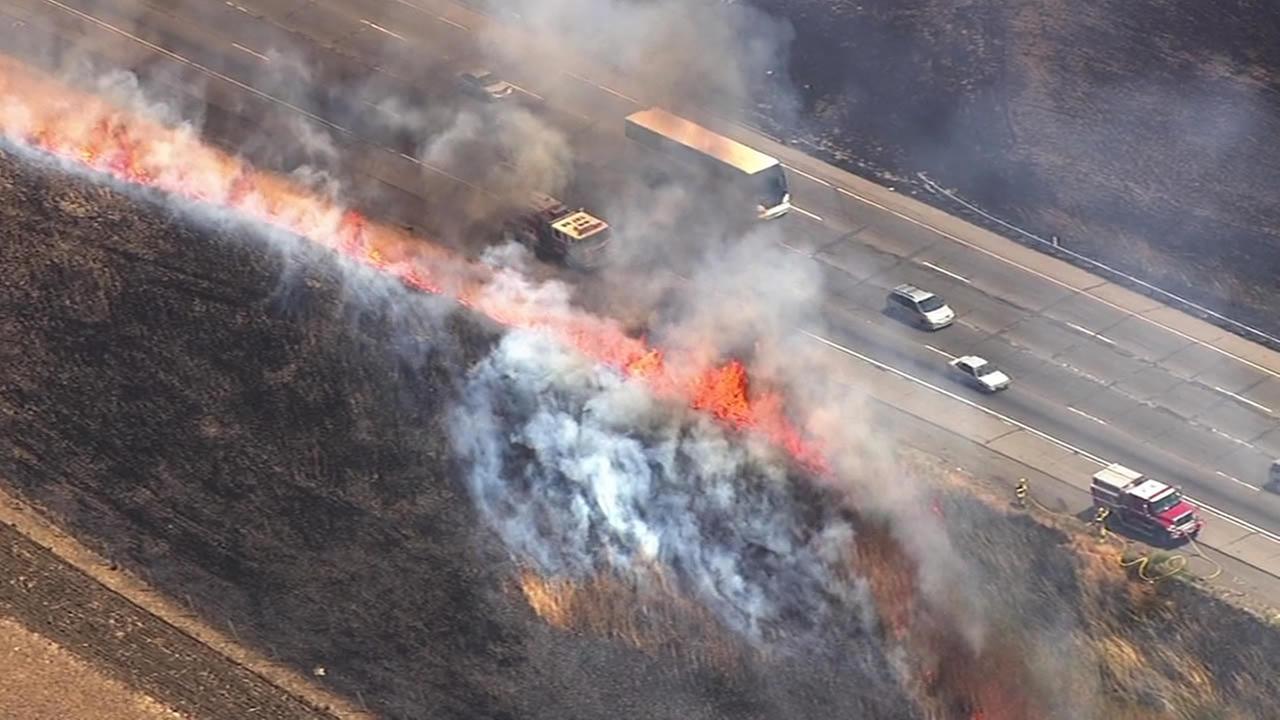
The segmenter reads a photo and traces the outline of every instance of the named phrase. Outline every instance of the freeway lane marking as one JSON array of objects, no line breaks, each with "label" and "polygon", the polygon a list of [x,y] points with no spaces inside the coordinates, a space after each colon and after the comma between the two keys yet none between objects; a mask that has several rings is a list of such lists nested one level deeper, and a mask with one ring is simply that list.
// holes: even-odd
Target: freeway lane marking
[{"label": "freeway lane marking", "polygon": [[1227,390],[1218,386],[1214,386],[1213,390],[1215,390],[1261,410],[1269,414],[1273,414],[1272,409],[1268,407],[1251,400],[1248,398]]},{"label": "freeway lane marking", "polygon": [[1064,324],[1081,333],[1089,336],[1111,345],[1115,345],[1114,341],[1096,332],[1072,322],[1067,322]]},{"label": "freeway lane marking", "polygon": [[375,30],[383,33],[403,41],[407,39],[405,37],[391,30],[365,19],[361,19],[361,23]]},{"label": "freeway lane marking", "polygon": [[1065,407],[1072,412],[1104,426],[1108,424],[1108,423],[1090,414],[1069,405]]},{"label": "freeway lane marking", "polygon": [[[1184,493],[1183,497],[1199,508],[1215,515],[1253,533],[1260,535],[1273,542],[1280,543],[1280,536],[1227,513],[1218,510],[1191,496]],[[1248,561],[1240,560],[1249,564]]]},{"label": "freeway lane marking", "polygon": [[633,104],[640,105],[639,101],[631,97],[611,88],[608,86],[601,84],[596,84],[596,86],[602,90]]},{"label": "freeway lane marking", "polygon": [[961,238],[949,232],[917,219],[842,187],[835,187],[836,191],[865,204],[874,207],[917,226],[926,229],[952,241],[1063,288],[1084,295],[1105,306],[1161,329],[1175,336],[1211,350],[1273,377],[1280,378],[1280,373],[1226,350],[1194,337],[1142,314],[1116,304],[1095,295],[1090,294],[1065,282]]},{"label": "freeway lane marking", "polygon": [[545,101],[545,99],[540,95],[524,88],[508,80],[507,82],[513,89],[539,101]]},{"label": "freeway lane marking", "polygon": [[270,62],[270,58],[262,54],[248,48],[238,43],[233,42],[231,47],[253,56],[265,62]]},{"label": "freeway lane marking", "polygon": [[[833,349],[861,360],[881,370],[886,371],[985,413],[1007,424],[1021,429],[1103,467],[1109,466],[1110,462],[1085,450],[1072,445],[1022,422],[967,399],[863,354],[820,336],[802,329],[802,334]],[[1280,544],[1280,536],[1213,507],[1184,493],[1184,497],[1200,508],[1241,528],[1262,536],[1271,541]],[[990,447],[982,443],[977,443],[986,447]]]},{"label": "freeway lane marking", "polygon": [[1033,427],[935,385],[821,336],[802,330],[800,332],[810,338],[841,352],[861,360],[878,368],[917,384],[990,415],[1012,426],[1025,430],[1066,450],[1096,463],[1102,468],[1110,464],[1098,456],[1056,438]]},{"label": "freeway lane marking", "polygon": [[1255,492],[1259,492],[1261,488],[1259,488],[1220,471],[1215,471],[1216,474],[1228,480],[1243,486]]},{"label": "freeway lane marking", "polygon": [[821,224],[824,222],[822,217],[797,205],[792,204],[791,209],[809,217],[813,220]]},{"label": "freeway lane marking", "polygon": [[928,261],[920,260],[920,264],[965,283],[970,284],[970,280],[958,274],[941,267]]},{"label": "freeway lane marking", "polygon": [[471,30],[468,26],[465,25],[442,16],[436,16],[436,19],[441,22],[467,32]]},{"label": "freeway lane marking", "polygon": [[620,98],[632,104],[639,105],[639,101],[629,96],[602,84],[595,82],[573,72],[567,70],[562,72],[567,76],[578,81],[589,85]]},{"label": "freeway lane marking", "polygon": [[[1243,446],[1256,449],[1256,446],[1244,440],[1235,437],[1227,433],[1221,431],[1216,428],[1209,427],[1211,432],[1230,441]],[[1191,421],[1195,424],[1200,424],[1193,421]]]},{"label": "freeway lane marking", "polygon": [[941,355],[949,359],[953,359],[957,357],[947,352],[928,344],[925,344],[924,347],[929,350],[936,353]]},{"label": "freeway lane marking", "polygon": [[[783,164],[783,167],[790,171],[807,178],[812,181],[827,187],[833,187],[831,183],[792,166]],[[757,131],[759,134],[764,135],[764,133]]]}]

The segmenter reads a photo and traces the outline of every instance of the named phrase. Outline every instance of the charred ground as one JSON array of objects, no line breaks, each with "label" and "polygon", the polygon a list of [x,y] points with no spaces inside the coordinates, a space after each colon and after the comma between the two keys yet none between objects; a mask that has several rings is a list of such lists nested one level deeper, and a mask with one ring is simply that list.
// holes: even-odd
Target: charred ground
[{"label": "charred ground", "polygon": [[[245,641],[307,672],[322,666],[325,683],[391,717],[726,717],[811,715],[829,707],[880,718],[911,717],[902,698],[853,692],[826,668],[765,661],[715,626],[690,625],[682,642],[661,652],[549,626],[537,617],[520,592],[518,568],[476,516],[451,458],[444,413],[463,369],[490,348],[496,331],[428,297],[409,297],[380,279],[348,275],[331,259],[298,249],[285,260],[285,238],[270,246],[241,227],[168,211],[154,196],[128,197],[77,178],[26,166],[6,152],[0,160],[0,206],[5,228],[0,261],[8,269],[0,298],[0,347],[4,348],[0,474],[7,486],[40,505],[85,541],[219,625],[232,621]],[[715,645],[725,664],[688,650]]]},{"label": "charred ground", "polygon": [[[791,20],[796,30],[790,72],[802,94],[802,128],[789,135],[902,190],[911,187],[919,170],[993,213],[1045,237],[1060,235],[1063,245],[1275,334],[1280,328],[1271,309],[1278,261],[1276,229],[1280,221],[1272,195],[1280,159],[1273,142],[1280,120],[1276,73],[1280,66],[1280,16],[1269,3],[1246,0],[1201,4],[1154,0],[1069,3],[1060,0],[955,2],[951,0],[753,0],[754,4]],[[786,124],[773,107],[761,109]]]},{"label": "charred ground", "polygon": [[[390,717],[820,717],[835,712],[880,719],[913,717],[905,696],[853,671],[883,640],[916,642],[921,672],[915,682],[941,717],[967,717],[975,705],[1048,717],[1172,718],[1215,709],[1223,717],[1264,717],[1280,689],[1264,660],[1280,651],[1280,638],[1261,623],[1182,584],[1129,585],[1113,562],[1072,551],[1072,538],[940,487],[940,510],[967,558],[997,621],[982,652],[964,649],[911,590],[913,569],[884,526],[861,522],[853,567],[878,599],[881,630],[857,636],[858,652],[772,658],[753,650],[685,599],[652,595],[607,578],[571,587],[530,580],[477,517],[450,448],[444,410],[455,398],[461,372],[492,348],[496,330],[428,298],[408,296],[281,239],[269,245],[240,225],[173,211],[152,195],[128,196],[58,172],[35,169],[6,152],[0,159],[0,206],[5,228],[0,318],[6,370],[0,392],[3,482],[112,558],[220,625],[231,620],[247,642],[305,671],[325,667],[324,683]],[[152,673],[97,651],[91,614],[85,624],[42,629],[160,697],[174,697]],[[802,506],[825,503],[821,494],[798,490],[791,499]]]}]

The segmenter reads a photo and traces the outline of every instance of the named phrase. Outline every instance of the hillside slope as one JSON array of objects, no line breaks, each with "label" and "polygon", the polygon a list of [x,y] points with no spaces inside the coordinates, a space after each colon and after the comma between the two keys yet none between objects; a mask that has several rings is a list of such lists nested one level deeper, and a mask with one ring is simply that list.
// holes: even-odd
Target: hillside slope
[{"label": "hillside slope", "polygon": [[[922,533],[844,511],[809,479],[760,463],[713,424],[666,410],[542,345],[524,345],[435,298],[415,296],[282,238],[270,240],[228,219],[167,205],[154,193],[127,194],[26,164],[7,152],[0,156],[0,262],[9,270],[0,286],[0,483],[45,508],[72,532],[219,625],[234,624],[243,640],[391,718],[479,718],[926,718],[1104,718],[1111,720],[1266,717],[1274,710],[1280,682],[1264,659],[1280,654],[1280,633],[1183,583],[1131,584],[1109,555],[1077,550],[1077,538],[983,503],[951,484],[938,464],[902,465],[902,474],[929,484],[937,500],[926,515],[963,554],[963,567],[948,568],[950,608],[930,601],[905,542]],[[982,611],[977,626],[957,610],[972,593]],[[89,644],[80,650],[96,663],[109,662]],[[571,384],[551,376],[556,361]],[[133,683],[163,682],[144,672]],[[658,537],[662,554],[643,552]]]}]

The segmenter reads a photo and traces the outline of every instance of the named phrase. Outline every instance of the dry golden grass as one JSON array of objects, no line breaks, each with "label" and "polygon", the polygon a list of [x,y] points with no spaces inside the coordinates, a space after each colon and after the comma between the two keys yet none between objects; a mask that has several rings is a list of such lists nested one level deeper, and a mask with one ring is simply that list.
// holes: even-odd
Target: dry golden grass
[{"label": "dry golden grass", "polygon": [[742,644],[732,639],[706,608],[682,595],[656,568],[642,582],[626,582],[614,576],[596,575],[583,581],[544,577],[526,568],[518,575],[519,588],[530,608],[549,625],[566,631],[588,634],[623,642],[648,653],[680,657],[701,665],[728,671],[739,669],[749,652]]},{"label": "dry golden grass", "polygon": [[0,718],[18,720],[181,720],[184,716],[108,677],[58,645],[8,619],[0,619]]}]

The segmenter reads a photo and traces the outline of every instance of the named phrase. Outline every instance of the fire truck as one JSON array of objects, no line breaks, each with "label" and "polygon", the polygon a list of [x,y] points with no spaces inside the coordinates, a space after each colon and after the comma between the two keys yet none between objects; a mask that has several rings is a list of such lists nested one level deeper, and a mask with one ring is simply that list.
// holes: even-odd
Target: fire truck
[{"label": "fire truck", "polygon": [[1203,520],[1198,516],[1197,508],[1187,501],[1176,488],[1119,464],[1112,464],[1093,475],[1091,493],[1095,506],[1106,508],[1118,522],[1147,533],[1153,537],[1172,541],[1195,538],[1203,527]]},{"label": "fire truck", "polygon": [[571,209],[559,200],[543,194],[534,193],[518,215],[504,223],[503,240],[514,240],[533,250],[537,256],[554,260],[579,269],[590,269],[598,267],[604,263],[605,249],[612,233],[609,224],[581,208]]}]

